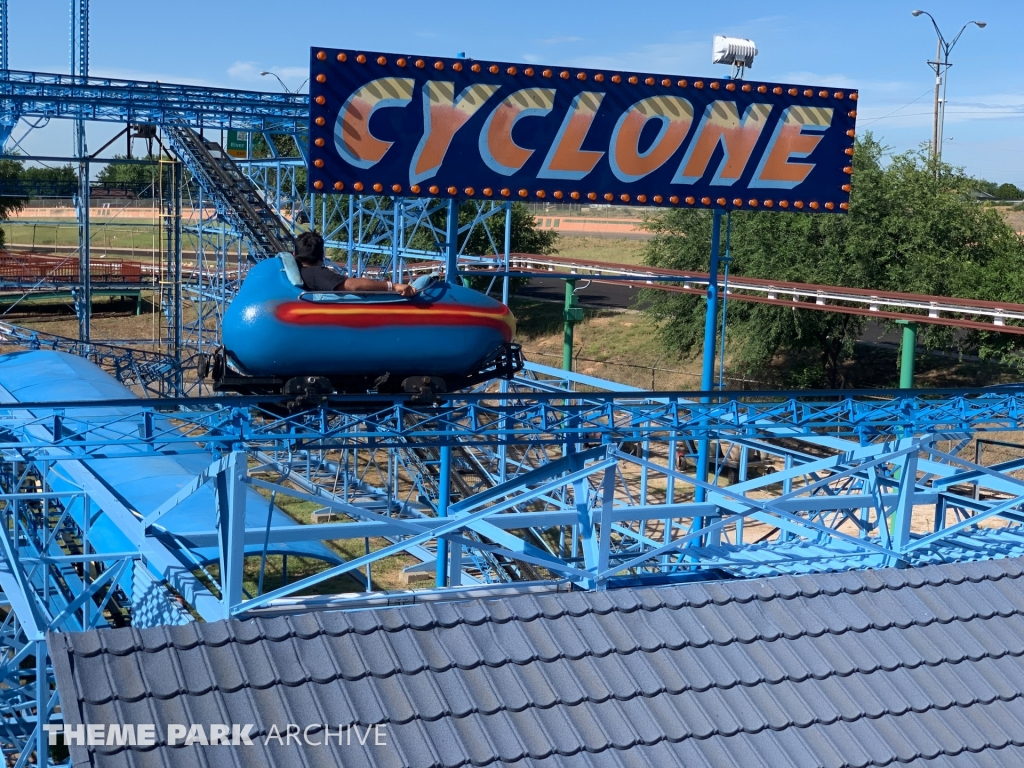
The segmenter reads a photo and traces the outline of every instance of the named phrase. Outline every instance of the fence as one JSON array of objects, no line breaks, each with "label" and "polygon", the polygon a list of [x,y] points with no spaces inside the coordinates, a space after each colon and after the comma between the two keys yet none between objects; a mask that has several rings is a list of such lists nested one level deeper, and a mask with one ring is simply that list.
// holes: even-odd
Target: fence
[{"label": "fence", "polygon": [[[29,287],[41,282],[74,284],[79,282],[79,265],[77,257],[55,257],[28,255],[14,255],[8,252],[0,252],[0,279],[7,285],[12,283]],[[143,283],[143,266],[141,262],[114,260],[106,260],[102,262],[91,262],[90,273],[95,282],[135,285]],[[147,282],[154,282],[150,277]]]}]

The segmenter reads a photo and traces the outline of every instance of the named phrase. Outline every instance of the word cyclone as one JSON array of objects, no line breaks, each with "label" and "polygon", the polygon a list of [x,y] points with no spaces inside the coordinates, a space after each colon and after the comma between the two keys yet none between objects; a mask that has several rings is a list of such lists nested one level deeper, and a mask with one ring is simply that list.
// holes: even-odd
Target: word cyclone
[{"label": "word cyclone", "polygon": [[510,199],[536,201],[841,212],[848,208],[858,92],[846,89],[539,66],[315,48],[311,50],[310,183],[312,191],[412,196]]}]

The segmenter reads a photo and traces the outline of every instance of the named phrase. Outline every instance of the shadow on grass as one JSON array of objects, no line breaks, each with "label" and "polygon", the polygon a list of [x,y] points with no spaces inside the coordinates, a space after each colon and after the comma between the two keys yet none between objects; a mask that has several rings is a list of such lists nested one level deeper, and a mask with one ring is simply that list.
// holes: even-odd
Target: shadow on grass
[{"label": "shadow on grass", "polygon": [[[517,330],[516,335],[518,341],[530,341],[543,337],[562,333],[564,326],[563,306],[554,302],[542,302],[523,299],[511,298],[510,307],[516,319]],[[600,310],[584,309],[585,319],[617,316],[619,313]]]}]

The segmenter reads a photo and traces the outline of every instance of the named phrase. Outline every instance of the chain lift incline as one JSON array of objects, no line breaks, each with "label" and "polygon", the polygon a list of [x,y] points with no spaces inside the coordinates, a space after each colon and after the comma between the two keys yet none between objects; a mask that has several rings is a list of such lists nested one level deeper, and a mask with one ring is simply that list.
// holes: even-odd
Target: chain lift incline
[{"label": "chain lift incline", "polygon": [[175,153],[215,205],[218,215],[239,233],[252,260],[268,258],[280,252],[293,250],[293,237],[287,225],[265,200],[261,190],[241,170],[233,159],[215,142],[205,140],[198,132],[186,126],[167,126],[164,130]]}]

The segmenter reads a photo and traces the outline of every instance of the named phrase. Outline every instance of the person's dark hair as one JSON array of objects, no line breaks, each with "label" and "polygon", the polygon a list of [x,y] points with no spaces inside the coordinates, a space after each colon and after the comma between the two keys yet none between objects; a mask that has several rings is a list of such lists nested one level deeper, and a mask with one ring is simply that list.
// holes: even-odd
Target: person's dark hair
[{"label": "person's dark hair", "polygon": [[294,255],[297,262],[305,264],[316,264],[322,262],[324,258],[324,241],[321,235],[314,231],[308,231],[301,234],[296,238]]}]

